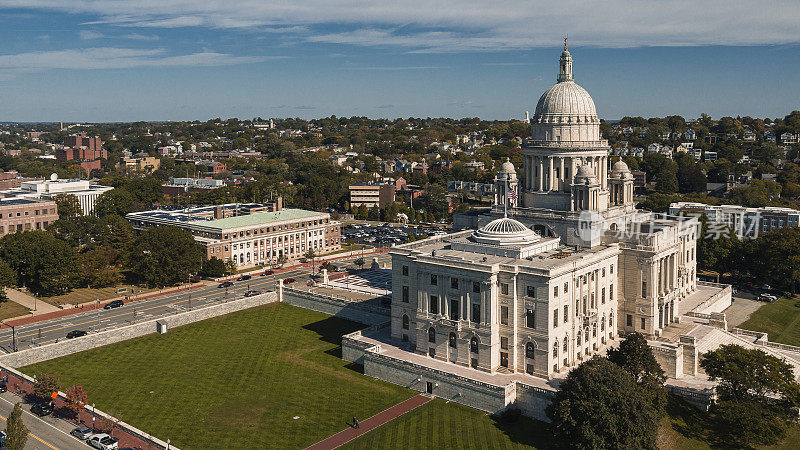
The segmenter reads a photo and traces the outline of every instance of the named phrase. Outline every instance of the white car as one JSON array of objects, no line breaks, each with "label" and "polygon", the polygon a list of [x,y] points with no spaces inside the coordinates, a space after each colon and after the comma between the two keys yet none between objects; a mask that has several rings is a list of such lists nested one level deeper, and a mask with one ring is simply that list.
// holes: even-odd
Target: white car
[{"label": "white car", "polygon": [[118,449],[118,440],[105,433],[102,433],[94,435],[86,441],[91,446],[100,450],[114,450]]}]

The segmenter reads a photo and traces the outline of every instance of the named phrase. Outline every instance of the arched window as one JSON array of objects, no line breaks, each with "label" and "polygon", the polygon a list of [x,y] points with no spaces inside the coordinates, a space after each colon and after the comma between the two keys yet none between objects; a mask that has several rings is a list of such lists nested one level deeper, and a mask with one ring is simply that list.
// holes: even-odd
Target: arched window
[{"label": "arched window", "polygon": [[610,330],[613,330],[614,326],[613,317],[613,312],[611,312],[609,316],[609,318],[608,325]]},{"label": "arched window", "polygon": [[576,340],[576,345],[579,346],[582,344],[582,334],[580,330],[578,330]]},{"label": "arched window", "polygon": [[477,337],[473,337],[470,342],[470,351],[473,353],[478,353],[478,341]]},{"label": "arched window", "polygon": [[456,348],[456,334],[452,332],[449,335],[449,346],[452,348]]},{"label": "arched window", "polygon": [[556,358],[558,357],[558,341],[555,341],[553,347],[553,357]]},{"label": "arched window", "polygon": [[535,347],[533,343],[532,342],[528,342],[525,348],[525,352],[526,358],[533,359],[535,358]]},{"label": "arched window", "polygon": [[565,336],[563,343],[563,352],[566,353],[568,352],[568,338]]},{"label": "arched window", "polygon": [[592,336],[593,338],[596,337],[597,333],[597,323],[593,323],[592,326]]},{"label": "arched window", "polygon": [[436,341],[436,333],[434,328],[430,328],[428,332],[428,338],[430,343],[435,343]]},{"label": "arched window", "polygon": [[409,328],[409,318],[408,316],[404,314],[402,318],[402,329],[404,329],[408,330]]}]

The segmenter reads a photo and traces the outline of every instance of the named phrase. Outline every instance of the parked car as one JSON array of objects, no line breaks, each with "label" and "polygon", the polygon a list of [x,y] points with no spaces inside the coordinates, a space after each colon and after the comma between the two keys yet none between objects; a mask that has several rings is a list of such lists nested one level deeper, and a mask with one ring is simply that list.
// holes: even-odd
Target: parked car
[{"label": "parked car", "polygon": [[297,280],[294,278],[288,278],[284,280],[284,284],[290,284],[295,282]]},{"label": "parked car", "polygon": [[251,279],[251,276],[249,275],[243,275],[238,278],[237,277],[237,281],[246,281]]},{"label": "parked car", "polygon": [[234,285],[234,283],[230,281],[226,281],[221,283],[218,285],[218,288],[225,288],[230,287]]},{"label": "parked car", "polygon": [[261,291],[254,290],[250,290],[246,292],[245,291],[244,297],[250,297],[261,294]]},{"label": "parked car", "polygon": [[79,426],[71,431],[70,434],[75,437],[82,440],[86,440],[92,437],[94,433],[93,433],[91,429],[85,426]]},{"label": "parked car", "polygon": [[118,440],[105,433],[100,433],[93,436],[87,440],[88,444],[100,450],[114,450],[118,449]]},{"label": "parked car", "polygon": [[67,339],[71,339],[84,336],[88,334],[87,331],[83,330],[73,330],[69,332],[68,332],[66,336]]},{"label": "parked car", "polygon": [[758,296],[759,301],[774,302],[778,300],[778,297],[774,295],[765,293],[763,293]]},{"label": "parked car", "polygon": [[5,448],[5,442],[7,438],[5,431],[0,431],[0,448]]},{"label": "parked car", "polygon": [[54,405],[50,402],[44,402],[42,403],[37,403],[31,408],[31,412],[39,416],[45,416],[53,413]]},{"label": "parked car", "polygon": [[0,393],[8,392],[7,391],[7,386],[6,382],[2,381],[4,382],[0,382]]},{"label": "parked car", "polygon": [[275,274],[273,270],[265,270],[261,275],[262,276],[266,276]]},{"label": "parked car", "polygon": [[105,305],[104,308],[106,310],[124,306],[124,304],[123,300],[113,300]]},{"label": "parked car", "polygon": [[766,284],[765,284],[760,287],[761,290],[768,291],[772,290],[772,287],[770,285]]}]

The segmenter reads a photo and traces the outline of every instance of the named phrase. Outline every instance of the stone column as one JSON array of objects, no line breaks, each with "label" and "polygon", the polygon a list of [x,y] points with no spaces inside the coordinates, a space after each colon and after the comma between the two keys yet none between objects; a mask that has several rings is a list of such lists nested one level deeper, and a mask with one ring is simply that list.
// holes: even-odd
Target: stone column
[{"label": "stone column", "polygon": [[557,186],[557,187],[559,191],[563,191],[566,186],[566,182],[565,167],[564,157],[559,157],[560,165],[560,178],[561,182],[559,186]]},{"label": "stone column", "polygon": [[538,191],[543,191],[544,189],[544,168],[543,161],[542,157],[538,157],[538,184],[537,182],[538,187]]}]

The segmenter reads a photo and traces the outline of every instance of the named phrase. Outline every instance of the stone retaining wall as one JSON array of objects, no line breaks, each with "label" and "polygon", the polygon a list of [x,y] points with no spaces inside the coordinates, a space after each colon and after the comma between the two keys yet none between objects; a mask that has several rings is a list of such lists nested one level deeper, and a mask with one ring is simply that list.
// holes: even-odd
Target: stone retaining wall
[{"label": "stone retaining wall", "polygon": [[110,344],[149,334],[156,332],[156,321],[166,322],[169,328],[175,327],[241,310],[275,302],[279,299],[275,291],[255,296],[204,307],[172,315],[151,319],[130,325],[90,334],[78,338],[47,344],[0,356],[0,364],[7,367],[16,368]]},{"label": "stone retaining wall", "polygon": [[370,325],[375,325],[384,323],[390,320],[390,310],[387,308],[380,307],[359,302],[351,302],[331,297],[284,287],[282,289],[281,301],[291,305]]}]

